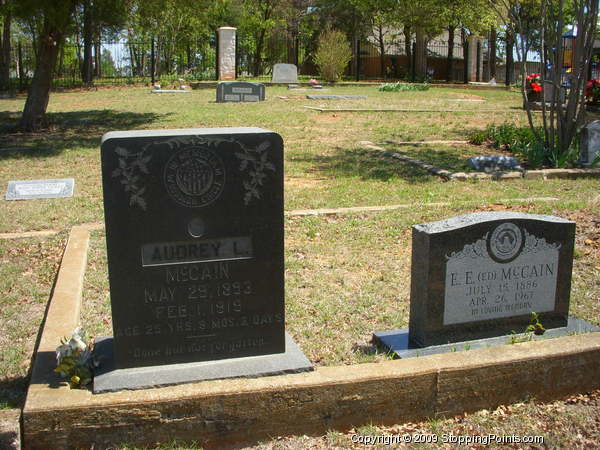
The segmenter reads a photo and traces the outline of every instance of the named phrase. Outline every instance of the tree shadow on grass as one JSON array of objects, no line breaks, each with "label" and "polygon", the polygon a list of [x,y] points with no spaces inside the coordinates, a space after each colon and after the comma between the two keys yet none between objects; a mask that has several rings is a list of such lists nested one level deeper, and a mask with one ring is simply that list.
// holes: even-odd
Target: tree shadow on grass
[{"label": "tree shadow on grass", "polygon": [[436,149],[425,147],[419,147],[408,150],[408,151],[401,148],[394,148],[393,146],[390,150],[409,157],[435,166],[444,169],[454,172],[462,172],[472,170],[467,163],[468,157],[460,153],[460,148],[452,148],[445,150]]},{"label": "tree shadow on grass", "polygon": [[25,400],[28,383],[29,375],[25,376],[21,376],[10,378],[5,378],[0,380],[0,405],[4,404],[10,408],[21,408],[23,405]]},{"label": "tree shadow on grass", "polygon": [[391,181],[395,179],[402,179],[412,184],[427,182],[431,180],[431,175],[425,170],[411,165],[405,164],[395,159],[389,157],[375,150],[362,148],[351,149],[336,147],[334,155],[307,154],[293,158],[294,161],[304,162],[313,165],[319,172],[331,177],[359,177],[364,180]]},{"label": "tree shadow on grass", "polygon": [[14,131],[21,115],[13,112],[0,112],[0,123],[7,123],[0,130],[0,159],[11,159],[34,158],[57,156],[65,150],[76,148],[99,148],[102,135],[110,131],[143,128],[152,123],[165,118],[168,114],[128,112],[109,110],[88,110],[82,111],[47,113],[47,128],[39,132],[31,133],[18,132]]}]

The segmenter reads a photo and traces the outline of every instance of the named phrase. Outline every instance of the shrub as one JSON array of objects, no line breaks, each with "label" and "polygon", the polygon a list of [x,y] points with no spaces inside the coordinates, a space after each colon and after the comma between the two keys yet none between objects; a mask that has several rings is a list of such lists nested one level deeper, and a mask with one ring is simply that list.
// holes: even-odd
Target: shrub
[{"label": "shrub", "polygon": [[[528,164],[529,168],[538,168],[543,166],[562,167],[573,165],[579,155],[576,147],[571,148],[570,150],[559,155],[549,152],[542,143],[537,140],[529,127],[518,127],[513,124],[506,123],[499,125],[490,125],[483,131],[477,132],[472,135],[469,140],[472,144],[479,145],[486,143],[497,149],[504,149],[508,150],[516,156],[521,156],[525,158]],[[540,127],[539,133],[543,135],[543,131]]]},{"label": "shrub", "polygon": [[380,91],[401,92],[399,91],[425,91],[429,89],[429,84],[425,83],[407,83],[398,82],[394,83],[389,83],[381,85],[378,89]]},{"label": "shrub", "polygon": [[322,78],[326,81],[330,82],[334,82],[340,79],[346,67],[352,56],[352,51],[350,45],[345,36],[341,31],[331,29],[324,31],[320,38],[314,61],[318,68]]}]

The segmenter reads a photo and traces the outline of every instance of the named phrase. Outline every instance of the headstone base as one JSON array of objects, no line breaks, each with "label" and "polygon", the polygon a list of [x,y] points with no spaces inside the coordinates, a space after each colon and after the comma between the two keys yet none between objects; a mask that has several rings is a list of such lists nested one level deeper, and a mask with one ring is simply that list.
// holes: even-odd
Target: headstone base
[{"label": "headstone base", "polygon": [[[473,350],[509,344],[513,338],[517,342],[522,342],[523,334],[507,335],[481,339],[424,347],[418,347],[408,344],[409,328],[405,328],[396,330],[382,331],[373,333],[373,342],[379,347],[391,353],[402,359],[407,358],[452,352],[466,350]],[[592,332],[600,332],[600,328],[586,321],[573,316],[569,316],[567,327],[548,329],[542,336],[532,335],[532,340],[549,339],[564,336],[571,334],[580,334]]]},{"label": "headstone base", "polygon": [[122,369],[114,369],[113,348],[113,337],[99,338],[95,345],[95,352],[99,357],[101,364],[99,371],[94,377],[93,388],[93,394],[126,390],[134,390],[161,387],[171,385],[201,381],[231,378],[250,378],[311,371],[315,369],[288,333],[286,333],[286,353],[227,359],[213,361]]}]

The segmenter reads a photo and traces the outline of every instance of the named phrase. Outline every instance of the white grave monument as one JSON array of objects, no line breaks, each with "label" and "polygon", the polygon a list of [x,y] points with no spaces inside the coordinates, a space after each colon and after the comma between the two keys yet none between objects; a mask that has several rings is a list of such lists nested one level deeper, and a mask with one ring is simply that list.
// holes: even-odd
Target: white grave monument
[{"label": "white grave monument", "polygon": [[236,79],[236,28],[232,27],[221,27],[217,29],[218,37],[218,56],[217,79],[220,81],[230,81]]}]

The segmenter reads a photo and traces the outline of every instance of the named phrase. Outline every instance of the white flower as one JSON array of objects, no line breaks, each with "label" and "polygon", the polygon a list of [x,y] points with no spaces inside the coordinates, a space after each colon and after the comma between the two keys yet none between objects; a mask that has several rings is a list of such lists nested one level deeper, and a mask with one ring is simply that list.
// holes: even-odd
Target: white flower
[{"label": "white flower", "polygon": [[56,351],[57,363],[60,364],[63,358],[69,356],[73,353],[71,346],[67,344],[62,344],[56,348]]},{"label": "white flower", "polygon": [[69,346],[74,350],[72,351],[78,351],[82,352],[86,350],[87,346],[80,336],[79,336],[74,333],[73,336],[69,342]]}]

